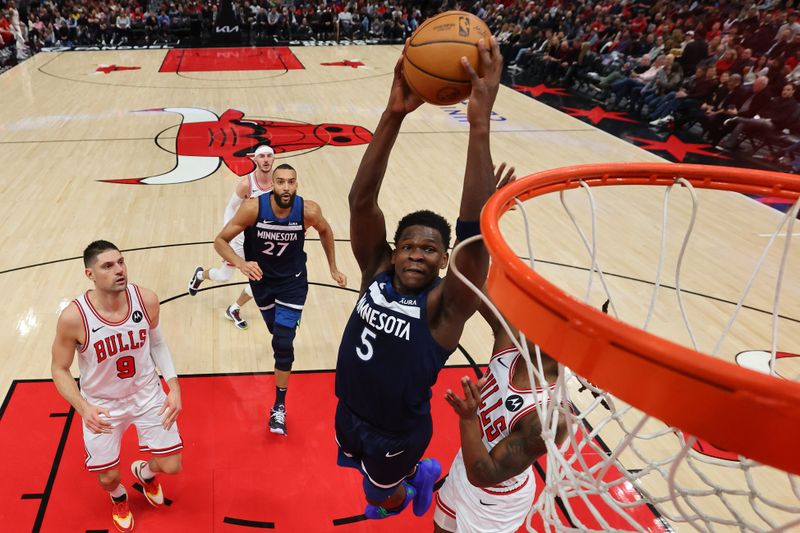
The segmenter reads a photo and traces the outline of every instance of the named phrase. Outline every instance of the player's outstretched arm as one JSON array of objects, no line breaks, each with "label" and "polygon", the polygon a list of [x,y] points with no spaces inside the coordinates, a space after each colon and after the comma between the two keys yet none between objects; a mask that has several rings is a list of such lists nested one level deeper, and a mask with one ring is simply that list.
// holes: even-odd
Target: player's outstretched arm
[{"label": "player's outstretched arm", "polygon": [[71,303],[61,314],[57,322],[56,335],[52,347],[51,371],[54,383],[58,391],[70,404],[84,421],[88,429],[94,433],[109,433],[111,429],[111,424],[100,415],[108,417],[109,413],[107,409],[90,404],[83,398],[73,376],[70,371],[77,343],[86,342],[83,326],[83,322],[75,303]]},{"label": "player's outstretched arm", "polygon": [[256,262],[249,262],[238,256],[229,243],[237,235],[249,227],[255,224],[257,220],[259,207],[259,202],[258,198],[245,200],[241,205],[232,219],[228,221],[221,231],[216,237],[214,241],[214,247],[217,252],[224,260],[237,267],[248,279],[255,280],[260,280],[263,274],[260,268]]},{"label": "player's outstretched arm", "polygon": [[[456,225],[456,243],[480,233],[479,220],[482,207],[497,187],[490,149],[490,116],[499,87],[502,70],[502,57],[496,40],[492,37],[489,43],[480,40],[478,44],[481,70],[484,74],[481,78],[466,60],[462,58],[462,66],[470,75],[472,88],[467,111],[470,128],[466,167],[458,221]],[[448,272],[442,285],[441,299],[438,310],[440,319],[435,334],[437,341],[444,347],[455,347],[462,332],[464,323],[477,310],[479,298],[451,272]],[[483,286],[488,268],[488,254],[482,243],[472,243],[458,255],[458,269],[477,286]]]},{"label": "player's outstretched arm", "polygon": [[[480,403],[480,389],[483,379],[476,384],[467,377],[461,379],[465,395],[462,399],[451,390],[447,391],[445,398],[460,417],[460,432],[463,458],[468,479],[473,486],[486,487],[498,484],[522,472],[547,451],[541,436],[541,426],[536,412],[532,412],[521,418],[508,436],[503,439],[489,452],[484,445],[481,438],[480,420],[477,415],[477,410]],[[559,434],[563,436],[563,431],[560,427]]]},{"label": "player's outstretched arm", "polygon": [[347,286],[347,279],[345,275],[337,269],[335,255],[335,244],[333,232],[329,224],[322,214],[320,206],[315,202],[308,200],[304,200],[304,219],[308,226],[313,227],[318,233],[320,237],[320,241],[327,259],[331,276],[341,288]]},{"label": "player's outstretched arm", "polygon": [[162,425],[165,429],[169,429],[175,421],[182,410],[182,404],[181,391],[176,370],[175,369],[171,353],[160,329],[160,303],[156,293],[140,286],[140,291],[147,314],[150,320],[150,355],[167,383],[169,390],[166,400],[159,412],[159,416],[163,415]]},{"label": "player's outstretched arm", "polygon": [[386,241],[386,225],[384,215],[378,204],[378,196],[387,167],[390,154],[405,116],[423,103],[408,87],[402,75],[402,55],[395,66],[394,75],[389,100],[376,128],[372,139],[363,156],[349,194],[351,247],[362,273],[362,285],[369,282],[376,272],[388,266],[390,259],[391,249]]}]

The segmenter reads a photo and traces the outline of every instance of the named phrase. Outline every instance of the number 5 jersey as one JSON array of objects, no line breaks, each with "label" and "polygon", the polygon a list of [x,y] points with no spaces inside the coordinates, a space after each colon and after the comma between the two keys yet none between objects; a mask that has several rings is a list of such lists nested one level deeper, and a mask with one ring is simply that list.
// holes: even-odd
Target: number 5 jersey
[{"label": "number 5 jersey", "polygon": [[430,418],[431,389],[451,352],[443,348],[433,339],[428,322],[427,301],[429,293],[442,279],[437,279],[417,294],[403,295],[396,292],[392,283],[392,271],[387,271],[377,275],[360,297],[347,323],[339,349],[336,372],[336,394],[352,412],[378,429],[399,435],[417,426],[420,420]]}]

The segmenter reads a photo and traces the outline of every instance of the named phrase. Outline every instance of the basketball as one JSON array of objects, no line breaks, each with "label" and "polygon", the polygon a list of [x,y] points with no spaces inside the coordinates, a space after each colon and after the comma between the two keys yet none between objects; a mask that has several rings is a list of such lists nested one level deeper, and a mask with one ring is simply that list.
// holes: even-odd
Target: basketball
[{"label": "basketball", "polygon": [[470,78],[461,65],[460,58],[465,56],[473,68],[478,70],[478,40],[483,39],[488,48],[491,31],[482,20],[474,15],[461,11],[448,11],[431,18],[418,27],[405,46],[403,70],[404,78],[411,89],[423,100],[434,105],[447,105],[455,103],[467,97],[471,91]]}]

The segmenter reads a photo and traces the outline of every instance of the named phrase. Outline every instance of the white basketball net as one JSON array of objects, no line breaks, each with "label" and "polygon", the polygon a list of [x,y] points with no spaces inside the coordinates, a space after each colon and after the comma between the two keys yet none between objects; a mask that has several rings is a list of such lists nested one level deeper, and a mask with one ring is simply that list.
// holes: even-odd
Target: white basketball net
[{"label": "white basketball net", "polygon": [[[800,478],[739,456],[727,458],[698,452],[695,448],[708,445],[669,426],[600,389],[561,365],[554,388],[544,377],[538,345],[534,354],[528,352],[524,335],[520,333],[517,346],[527,360],[531,384],[551,393],[539,396],[538,411],[548,452],[546,456],[546,484],[529,513],[526,525],[529,531],[800,531]],[[687,313],[681,286],[681,270],[698,211],[699,199],[690,182],[678,177],[673,185],[665,188],[661,226],[653,223],[654,231],[661,233],[658,263],[645,318],[621,317],[647,331],[660,300],[666,299],[662,286],[670,216],[670,194],[675,186],[686,188],[691,198],[691,216],[679,224],[686,226],[675,264],[674,294],[692,348],[699,350],[695,331]],[[709,354],[716,355],[743,307],[744,302],[770,251],[780,255],[775,276],[772,312],[771,353],[762,353],[762,369],[775,375],[779,317],[778,309],[793,227],[800,207],[800,200],[784,216],[768,241],[734,308]],[[589,262],[584,301],[597,292],[596,278],[609,303],[609,312],[619,319],[617,300],[598,257],[597,212],[594,192],[582,181],[580,187],[591,210],[591,227],[588,238],[561,191],[560,202],[577,232]],[[538,269],[526,205],[517,199],[518,211],[523,218],[530,268]],[[560,447],[555,444],[555,429],[560,419],[568,422],[568,435]],[[511,330],[485,295],[456,272],[492,308],[511,335]],[[799,380],[795,371],[782,378]],[[453,270],[458,249],[450,260]],[[458,248],[481,237],[477,236],[464,242]]]}]

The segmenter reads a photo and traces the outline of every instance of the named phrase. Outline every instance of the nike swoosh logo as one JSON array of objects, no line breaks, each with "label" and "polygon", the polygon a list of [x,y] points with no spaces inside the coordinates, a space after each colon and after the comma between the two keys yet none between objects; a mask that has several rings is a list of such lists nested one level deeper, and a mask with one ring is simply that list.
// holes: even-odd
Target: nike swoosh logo
[{"label": "nike swoosh logo", "polygon": [[405,449],[394,453],[389,453],[388,451],[385,455],[385,457],[390,458],[394,457],[403,453],[404,453]]},{"label": "nike swoosh logo", "polygon": [[498,505],[495,503],[489,503],[483,502],[483,501],[479,499],[480,504],[487,506],[493,506]]},{"label": "nike swoosh logo", "polygon": [[497,360],[500,365],[508,369],[508,366],[504,363],[502,358],[498,358],[498,360]]},{"label": "nike swoosh logo", "polygon": [[97,328],[92,328],[92,333],[94,333],[98,331],[103,328],[105,327],[103,326],[101,326]]},{"label": "nike swoosh logo", "polygon": [[295,276],[297,278],[301,276],[302,272],[298,272]]}]

